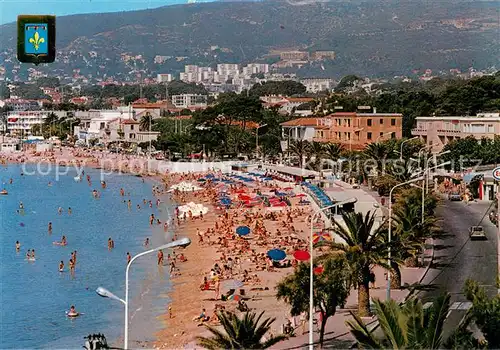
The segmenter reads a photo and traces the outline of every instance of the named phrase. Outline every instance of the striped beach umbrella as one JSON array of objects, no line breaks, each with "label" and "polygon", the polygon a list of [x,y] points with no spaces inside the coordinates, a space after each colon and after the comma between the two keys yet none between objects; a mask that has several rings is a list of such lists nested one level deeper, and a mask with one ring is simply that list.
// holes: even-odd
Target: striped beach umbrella
[{"label": "striped beach umbrella", "polygon": [[322,231],[323,232],[318,232],[313,234],[313,243],[316,243],[326,241],[331,242],[332,240],[330,233]]}]

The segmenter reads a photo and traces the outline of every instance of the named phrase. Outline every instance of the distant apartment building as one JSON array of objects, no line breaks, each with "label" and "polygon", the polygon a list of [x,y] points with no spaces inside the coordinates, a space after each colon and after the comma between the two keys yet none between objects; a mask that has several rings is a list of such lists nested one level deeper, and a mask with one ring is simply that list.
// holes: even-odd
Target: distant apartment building
[{"label": "distant apartment building", "polygon": [[174,79],[173,78],[172,74],[157,74],[157,82],[161,84],[161,83],[165,83],[170,82]]},{"label": "distant apartment building", "polygon": [[288,51],[284,52],[280,52],[280,59],[286,61],[307,61],[309,58],[309,54],[308,52],[298,51]]},{"label": "distant apartment building", "polygon": [[239,65],[237,64],[217,64],[217,72],[219,76],[228,76],[233,77],[239,75],[240,70],[239,69]]},{"label": "distant apartment building", "polygon": [[331,91],[334,87],[336,82],[332,79],[326,78],[311,78],[307,79],[303,79],[299,81],[306,87],[306,92],[316,93],[324,91]]},{"label": "distant apartment building", "polygon": [[191,83],[209,82],[214,80],[214,70],[210,67],[200,67],[196,65],[186,65],[184,72],[180,72],[180,80]]},{"label": "distant apartment building", "polygon": [[440,116],[416,117],[416,126],[412,131],[412,136],[418,136],[423,142],[432,147],[433,151],[438,152],[442,150],[444,146],[451,141],[461,139],[468,136],[472,136],[477,139],[487,138],[491,139],[500,134],[500,113],[480,113],[475,116]]},{"label": "distant apartment building", "polygon": [[315,141],[329,143],[338,143],[343,144],[346,149],[359,150],[364,148],[367,144],[392,138],[402,138],[402,114],[396,113],[373,113],[341,112],[334,113],[324,117],[314,117],[300,118],[286,122],[281,124],[282,128],[282,135],[284,139]]},{"label": "distant apartment building", "polygon": [[244,76],[250,76],[253,74],[257,74],[262,73],[264,74],[269,73],[269,64],[251,63],[253,64],[249,64],[244,67],[243,66],[242,72]]},{"label": "distant apartment building", "polygon": [[188,108],[186,109],[195,108],[207,108],[207,95],[189,94],[182,94],[180,95],[175,95],[171,96],[172,102],[173,105],[178,108]]}]

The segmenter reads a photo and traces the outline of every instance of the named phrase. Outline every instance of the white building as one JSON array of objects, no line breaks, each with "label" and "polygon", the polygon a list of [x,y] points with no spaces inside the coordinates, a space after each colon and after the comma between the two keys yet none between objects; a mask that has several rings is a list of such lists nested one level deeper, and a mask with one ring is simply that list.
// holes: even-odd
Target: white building
[{"label": "white building", "polygon": [[51,111],[20,111],[18,112],[12,112],[8,113],[7,118],[7,126],[9,133],[16,134],[31,135],[31,128],[35,125],[42,125],[47,117]]},{"label": "white building", "polygon": [[238,76],[240,72],[238,64],[218,64],[217,67],[217,72],[220,78],[221,77],[233,78]]},{"label": "white building", "polygon": [[172,98],[172,103],[178,108],[203,108],[207,107],[207,95],[189,94],[183,94],[181,95],[174,95],[170,98]]},{"label": "white building", "polygon": [[186,65],[184,72],[180,72],[180,80],[186,82],[192,83],[211,82],[214,80],[214,73],[215,73],[211,67],[200,67],[196,65]]},{"label": "white building", "polygon": [[160,83],[170,82],[174,79],[173,78],[172,74],[158,74],[157,77],[157,82]]},{"label": "white building", "polygon": [[323,91],[331,91],[334,87],[336,82],[332,79],[324,78],[326,79],[320,78],[312,78],[308,79],[303,79],[299,81],[306,87],[306,92],[317,93]]},{"label": "white building", "polygon": [[243,68],[243,75],[246,76],[251,76],[252,74],[267,73],[269,72],[269,64],[251,63],[244,67]]}]

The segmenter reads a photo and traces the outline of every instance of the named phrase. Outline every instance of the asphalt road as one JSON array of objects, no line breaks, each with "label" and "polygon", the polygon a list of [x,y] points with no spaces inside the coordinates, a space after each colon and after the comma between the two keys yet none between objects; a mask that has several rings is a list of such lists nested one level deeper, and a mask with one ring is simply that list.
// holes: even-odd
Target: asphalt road
[{"label": "asphalt road", "polygon": [[488,239],[484,241],[469,241],[468,231],[470,226],[478,225],[482,217],[488,211],[489,203],[471,203],[469,206],[462,202],[451,202],[446,200],[437,208],[437,214],[440,220],[439,225],[445,232],[441,239],[435,239],[435,249],[433,266],[422,282],[423,285],[428,284],[431,289],[420,294],[424,303],[430,301],[444,291],[451,293],[451,301],[455,309],[450,312],[445,323],[444,336],[448,335],[458,324],[465,314],[466,310],[460,310],[465,304],[458,304],[467,300],[462,292],[466,279],[473,279],[486,288],[487,293],[492,296],[497,294],[496,277],[498,272],[497,255],[497,229],[489,220],[487,214],[481,223]]}]

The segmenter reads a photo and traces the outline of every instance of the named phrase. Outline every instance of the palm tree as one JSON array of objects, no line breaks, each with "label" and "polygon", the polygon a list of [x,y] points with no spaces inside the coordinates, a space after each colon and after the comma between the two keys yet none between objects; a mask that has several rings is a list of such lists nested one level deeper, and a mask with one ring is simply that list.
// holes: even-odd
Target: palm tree
[{"label": "palm tree", "polygon": [[363,152],[365,158],[372,160],[375,164],[375,169],[378,174],[384,172],[386,160],[390,158],[394,155],[395,150],[392,143],[386,142],[374,142],[376,143],[371,143],[366,146]]},{"label": "palm tree", "polygon": [[325,151],[324,149],[325,156],[329,159],[333,161],[337,161],[340,157],[344,149],[343,145],[339,143],[329,143],[325,145]]},{"label": "palm tree", "polygon": [[299,159],[299,165],[302,169],[305,154],[306,154],[309,142],[308,141],[300,140],[293,140],[290,144],[289,149],[290,153],[298,157]]},{"label": "palm tree", "polygon": [[148,131],[151,127],[154,121],[150,113],[148,112],[140,119],[139,126],[140,130],[144,131]]},{"label": "palm tree", "polygon": [[324,144],[320,142],[314,141],[310,143],[309,143],[307,148],[306,149],[306,159],[308,164],[310,162],[313,157],[315,161],[311,164],[313,169],[317,171],[321,170],[319,168],[324,155]]},{"label": "palm tree", "polygon": [[361,318],[370,314],[369,302],[370,300],[369,288],[369,284],[371,277],[371,266],[378,265],[387,268],[386,259],[386,250],[387,246],[384,242],[383,235],[386,235],[385,229],[382,225],[375,229],[375,213],[368,212],[364,217],[362,213],[342,213],[343,224],[336,220],[334,222],[334,233],[340,237],[345,243],[327,243],[333,248],[344,252],[351,268],[351,271],[354,284],[358,286],[358,314]]},{"label": "palm tree", "polygon": [[[354,319],[347,322],[352,334],[361,347],[365,349],[439,349],[443,347],[443,326],[450,307],[450,294],[443,294],[434,300],[431,307],[424,309],[421,300],[413,298],[402,305],[393,300],[384,301],[374,300],[374,311],[379,323],[382,335],[380,338],[374,334],[380,331],[369,330],[360,317],[351,312]],[[445,345],[449,345],[458,349],[456,339],[466,342],[468,346],[460,348],[477,348],[478,343],[466,329],[467,323],[471,320],[467,320],[459,325]]]},{"label": "palm tree", "polygon": [[221,324],[224,329],[225,334],[212,326],[204,325],[213,335],[212,337],[197,337],[197,344],[207,349],[266,349],[287,338],[285,335],[272,336],[263,342],[263,338],[270,329],[272,324],[276,318],[267,318],[260,323],[261,318],[265,312],[261,312],[257,317],[256,313],[247,311],[240,320],[234,313],[228,312],[222,312],[218,313],[218,317]]}]

